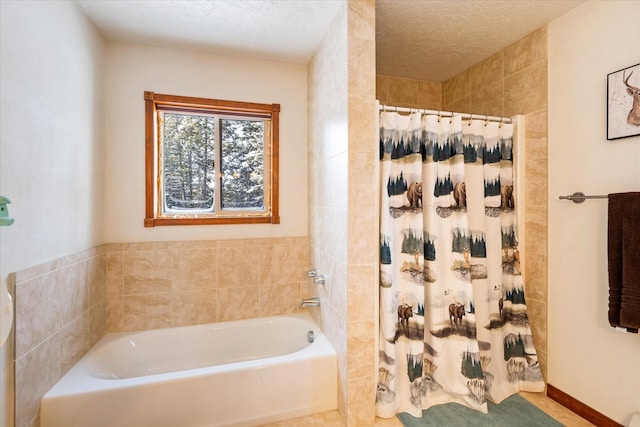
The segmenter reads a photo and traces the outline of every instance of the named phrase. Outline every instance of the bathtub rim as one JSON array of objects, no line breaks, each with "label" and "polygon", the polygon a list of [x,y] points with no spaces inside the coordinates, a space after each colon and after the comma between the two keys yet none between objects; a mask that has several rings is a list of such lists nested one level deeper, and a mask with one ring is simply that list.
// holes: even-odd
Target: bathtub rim
[{"label": "bathtub rim", "polygon": [[[87,394],[121,388],[133,388],[160,382],[167,382],[191,378],[223,372],[229,372],[264,368],[289,361],[332,357],[337,359],[337,354],[325,335],[309,313],[297,313],[210,323],[124,332],[107,333],[79,360],[43,396],[42,401],[68,397],[80,394]],[[300,350],[291,353],[259,359],[246,360],[227,364],[202,367],[163,373],[159,373],[120,379],[102,378],[91,375],[87,366],[90,362],[90,357],[101,347],[107,345],[113,340],[130,335],[151,333],[160,334],[168,330],[177,330],[185,328],[204,328],[214,326],[219,329],[225,326],[246,323],[258,323],[273,318],[293,318],[308,322],[315,334],[314,342]]]}]

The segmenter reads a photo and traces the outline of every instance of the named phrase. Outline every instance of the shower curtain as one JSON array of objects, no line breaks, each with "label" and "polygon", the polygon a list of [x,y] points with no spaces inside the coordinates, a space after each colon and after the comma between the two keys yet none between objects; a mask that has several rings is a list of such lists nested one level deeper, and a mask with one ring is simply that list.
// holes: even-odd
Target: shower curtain
[{"label": "shower curtain", "polygon": [[543,391],[544,385],[528,321],[516,232],[513,157],[514,124],[414,113],[407,115],[385,111],[380,114],[381,206],[380,245],[380,338],[376,415],[387,418],[403,411],[420,418],[422,410],[441,403],[456,402],[482,412],[487,413],[487,399],[497,403],[519,391]]}]

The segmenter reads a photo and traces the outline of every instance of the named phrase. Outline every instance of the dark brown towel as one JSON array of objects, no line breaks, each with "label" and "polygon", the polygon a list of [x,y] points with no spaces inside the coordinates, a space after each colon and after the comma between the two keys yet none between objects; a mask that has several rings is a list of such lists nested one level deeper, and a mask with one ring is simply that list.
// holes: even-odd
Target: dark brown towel
[{"label": "dark brown towel", "polygon": [[608,262],[609,284],[609,308],[608,315],[611,326],[625,327],[636,332],[640,326],[640,306],[637,302],[636,297],[640,296],[640,192],[608,194]]},{"label": "dark brown towel", "polygon": [[634,213],[636,215],[629,215],[623,218],[622,267],[622,282],[623,296],[625,289],[635,289],[640,290],[640,206],[639,210]]},{"label": "dark brown towel", "polygon": [[623,294],[621,303],[622,302],[629,303],[640,304],[640,297],[636,296],[629,295],[626,293],[624,287],[623,290]]},{"label": "dark brown towel", "polygon": [[640,297],[640,289],[626,288],[625,291],[625,295],[631,296]]},{"label": "dark brown towel", "polygon": [[620,317],[620,324],[624,327],[637,329],[640,328],[640,297],[634,295],[629,292],[634,291],[640,291],[640,213],[635,211],[635,215],[631,215],[623,218],[622,272],[621,304]]}]

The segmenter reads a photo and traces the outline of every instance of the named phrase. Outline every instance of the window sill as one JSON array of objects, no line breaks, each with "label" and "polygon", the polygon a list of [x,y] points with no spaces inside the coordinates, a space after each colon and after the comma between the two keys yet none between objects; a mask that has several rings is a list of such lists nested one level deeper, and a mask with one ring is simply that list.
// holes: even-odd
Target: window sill
[{"label": "window sill", "polygon": [[144,218],[144,227],[167,226],[194,225],[209,225],[232,224],[279,224],[280,220],[279,216],[267,216],[263,217],[228,217],[206,218]]}]

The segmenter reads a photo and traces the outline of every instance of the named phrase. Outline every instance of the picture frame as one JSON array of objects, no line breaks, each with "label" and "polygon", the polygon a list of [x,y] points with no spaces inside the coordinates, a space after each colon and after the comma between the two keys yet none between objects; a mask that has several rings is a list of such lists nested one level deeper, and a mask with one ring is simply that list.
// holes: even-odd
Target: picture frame
[{"label": "picture frame", "polygon": [[640,63],[614,72],[607,75],[607,140],[612,140],[636,136],[640,135]]}]

